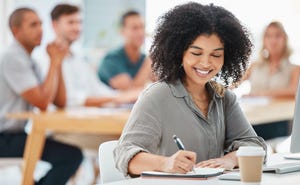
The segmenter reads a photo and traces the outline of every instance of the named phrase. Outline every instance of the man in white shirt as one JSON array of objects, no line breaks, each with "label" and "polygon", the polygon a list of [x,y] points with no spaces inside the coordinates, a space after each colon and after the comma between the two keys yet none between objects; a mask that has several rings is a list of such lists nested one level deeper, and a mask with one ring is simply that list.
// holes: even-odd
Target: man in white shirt
[{"label": "man in white shirt", "polygon": [[[70,51],[68,55],[64,59],[63,66],[63,74],[66,86],[67,98],[67,104],[69,107],[80,106],[102,106],[108,103],[118,104],[123,103],[129,103],[135,101],[141,89],[127,91],[125,92],[115,91],[100,81],[96,74],[84,60]],[[59,4],[53,8],[51,13],[52,25],[56,35],[56,40],[63,40],[67,42],[69,47],[80,37],[81,29],[81,19],[79,7],[68,4]],[[101,136],[78,134],[66,134],[60,135],[56,134],[55,138],[61,141],[77,145],[79,147],[97,150],[100,143],[107,140],[118,139],[119,136]]]},{"label": "man in white shirt", "polygon": [[[78,7],[68,4],[60,4],[55,6],[51,13],[52,24],[56,35],[56,40],[63,40],[68,43],[69,51],[62,64],[63,74],[66,86],[67,98],[67,106],[71,107],[78,106],[102,106],[108,103],[113,104],[131,103],[136,100],[141,89],[137,89],[128,91],[117,91],[112,89],[108,86],[100,81],[97,76],[96,72],[92,70],[91,66],[79,55],[71,51],[71,47],[74,42],[79,39],[81,32],[81,27],[82,27],[80,11]],[[47,68],[47,66],[42,66],[43,68]]]}]

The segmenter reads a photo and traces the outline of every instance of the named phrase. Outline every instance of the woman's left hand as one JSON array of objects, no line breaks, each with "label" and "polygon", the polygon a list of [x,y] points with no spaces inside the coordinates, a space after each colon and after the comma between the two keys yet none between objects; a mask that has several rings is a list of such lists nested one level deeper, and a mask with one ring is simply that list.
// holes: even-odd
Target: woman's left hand
[{"label": "woman's left hand", "polygon": [[235,152],[232,152],[220,158],[210,159],[205,161],[199,162],[200,163],[196,164],[196,167],[202,167],[219,168],[223,168],[227,170],[231,170],[235,167],[237,166],[237,159],[235,155]]}]

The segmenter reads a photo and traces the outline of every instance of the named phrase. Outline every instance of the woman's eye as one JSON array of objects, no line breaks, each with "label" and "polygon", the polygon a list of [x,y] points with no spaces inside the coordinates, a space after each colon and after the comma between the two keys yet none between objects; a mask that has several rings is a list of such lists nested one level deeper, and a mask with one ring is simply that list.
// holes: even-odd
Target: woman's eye
[{"label": "woman's eye", "polygon": [[223,55],[219,55],[213,54],[215,55],[211,55],[216,58],[219,58]]},{"label": "woman's eye", "polygon": [[196,56],[199,56],[203,54],[201,53],[196,53],[192,52],[190,53]]}]

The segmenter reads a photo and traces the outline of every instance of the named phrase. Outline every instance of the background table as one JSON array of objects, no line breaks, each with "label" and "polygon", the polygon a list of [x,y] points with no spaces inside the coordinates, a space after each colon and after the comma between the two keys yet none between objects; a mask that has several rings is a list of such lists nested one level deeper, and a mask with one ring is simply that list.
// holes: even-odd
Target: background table
[{"label": "background table", "polygon": [[294,115],[295,100],[293,99],[270,99],[263,97],[252,97],[248,98],[242,98],[240,102],[242,102],[240,104],[247,118],[252,125],[256,125],[275,122],[288,120],[292,120]]},{"label": "background table", "polygon": [[27,139],[24,154],[24,160],[22,185],[30,185],[34,184],[33,177],[33,173],[37,162],[41,157],[46,137],[46,131],[63,132],[68,133],[66,132],[76,133],[74,132],[82,133],[97,134],[101,135],[112,134],[112,135],[121,133],[129,115],[129,111],[124,110],[102,109],[93,109],[83,108],[85,109],[61,110],[53,112],[49,112],[33,113],[34,112],[8,114],[8,118],[19,119],[32,119],[32,129]]}]

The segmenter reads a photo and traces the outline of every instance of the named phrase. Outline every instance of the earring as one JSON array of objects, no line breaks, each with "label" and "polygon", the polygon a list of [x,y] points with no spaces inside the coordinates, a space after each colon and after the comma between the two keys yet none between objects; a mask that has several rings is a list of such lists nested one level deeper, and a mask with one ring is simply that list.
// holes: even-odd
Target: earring
[{"label": "earring", "polygon": [[269,51],[267,49],[263,49],[262,53],[263,57],[267,59],[268,57],[269,59]]}]

